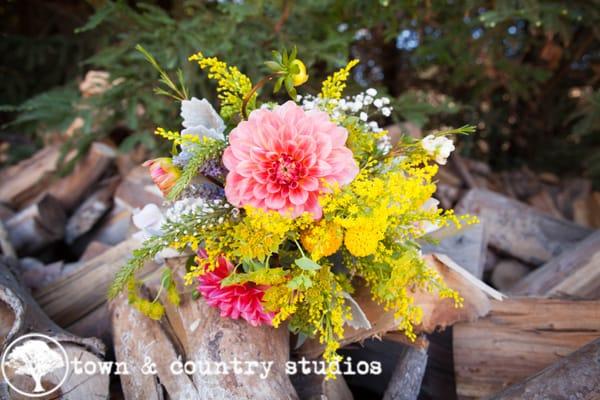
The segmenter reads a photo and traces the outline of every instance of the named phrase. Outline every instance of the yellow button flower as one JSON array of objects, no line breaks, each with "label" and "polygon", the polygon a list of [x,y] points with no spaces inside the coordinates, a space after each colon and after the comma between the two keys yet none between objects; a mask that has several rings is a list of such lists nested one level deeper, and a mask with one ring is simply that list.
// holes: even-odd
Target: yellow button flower
[{"label": "yellow button flower", "polygon": [[293,65],[297,66],[299,72],[292,75],[292,80],[294,88],[303,84],[307,81],[309,76],[308,77],[307,70],[305,64],[301,61],[297,59],[296,59],[291,62],[292,67]]}]

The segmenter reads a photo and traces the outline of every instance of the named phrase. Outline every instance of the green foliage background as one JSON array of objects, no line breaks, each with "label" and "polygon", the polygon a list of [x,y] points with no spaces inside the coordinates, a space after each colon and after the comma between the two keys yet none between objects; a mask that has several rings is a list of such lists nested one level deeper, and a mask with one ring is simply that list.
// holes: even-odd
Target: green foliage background
[{"label": "green foliage background", "polygon": [[[350,93],[372,85],[396,98],[392,122],[408,121],[424,128],[471,123],[478,126],[478,134],[464,140],[464,152],[490,162],[494,167],[511,168],[523,163],[546,170],[600,177],[600,39],[600,8],[596,0],[553,1],[525,0],[453,1],[279,0],[211,1],[172,0],[138,2],[89,0],[74,6],[71,1],[25,1],[5,3],[0,9],[4,32],[0,44],[4,56],[0,64],[6,82],[0,98],[4,113],[2,139],[12,145],[4,162],[13,162],[42,144],[48,133],[65,130],[75,116],[81,116],[86,123],[69,145],[83,150],[92,141],[109,135],[126,152],[141,143],[153,150],[157,145],[151,133],[157,125],[179,129],[178,107],[152,93],[158,75],[133,47],[141,43],[170,72],[182,67],[192,95],[214,99],[214,87],[187,57],[198,50],[234,64],[256,81],[265,73],[262,63],[274,48],[298,46],[299,55],[309,67],[311,80],[305,89],[316,94],[319,80],[352,57],[361,58]],[[104,70],[121,83],[101,95],[82,100],[76,84],[90,68]]]}]

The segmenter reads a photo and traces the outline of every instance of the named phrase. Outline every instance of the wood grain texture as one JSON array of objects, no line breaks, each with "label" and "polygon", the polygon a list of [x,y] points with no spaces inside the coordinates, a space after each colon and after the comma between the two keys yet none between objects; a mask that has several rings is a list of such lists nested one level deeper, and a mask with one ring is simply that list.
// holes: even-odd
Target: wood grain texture
[{"label": "wood grain texture", "polygon": [[563,253],[529,274],[512,287],[510,291],[513,295],[534,296],[548,296],[567,295],[587,298],[600,299],[600,230],[596,232],[578,244],[574,248]]},{"label": "wood grain texture", "polygon": [[477,215],[485,225],[489,245],[513,256],[527,263],[540,265],[557,256],[591,234],[592,230],[562,219],[555,218],[517,201],[490,191],[479,189],[475,189],[468,192],[459,203],[456,208],[457,214],[466,213]]},{"label": "wood grain texture", "polygon": [[458,394],[460,398],[479,398],[489,396],[541,370],[547,366],[600,336],[600,301],[580,301],[534,298],[515,298],[500,302],[492,300],[492,307],[488,316],[473,322],[456,324],[453,328],[454,332],[454,359]]},{"label": "wood grain texture", "polygon": [[600,399],[600,338],[563,358],[531,377],[520,383],[516,384],[493,396],[490,400],[523,400],[562,399],[595,400]]}]

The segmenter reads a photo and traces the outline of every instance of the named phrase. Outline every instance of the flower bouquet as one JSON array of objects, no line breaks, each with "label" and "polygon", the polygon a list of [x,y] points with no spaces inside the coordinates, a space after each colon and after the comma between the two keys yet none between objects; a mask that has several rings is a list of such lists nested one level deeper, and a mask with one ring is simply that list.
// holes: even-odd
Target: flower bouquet
[{"label": "flower bouquet", "polygon": [[[441,211],[433,197],[438,164],[444,164],[454,147],[448,135],[472,132],[470,127],[440,131],[419,140],[403,136],[395,143],[379,124],[392,114],[391,101],[372,88],[351,97],[341,97],[348,77],[357,60],[353,60],[325,80],[318,95],[298,94],[296,89],[309,79],[305,66],[294,51],[274,52],[273,59],[265,63],[269,74],[255,84],[235,67],[199,53],[190,57],[216,81],[220,109],[218,113],[206,99],[189,98],[180,72],[174,82],[148,53],[139,48],[160,73],[163,86],[156,91],[181,103],[182,131],[156,128],[156,134],[172,142],[172,155],[146,162],[153,180],[168,201],[165,212],[150,204],[133,217],[144,241],[117,275],[108,293],[113,298],[126,289],[130,304],[153,319],[160,319],[164,312],[164,300],[178,306],[180,298],[171,270],[165,266],[159,291],[154,301],[141,297],[136,272],[151,258],[189,255],[184,282],[194,288],[193,296],[220,310],[222,318],[242,319],[252,326],[284,324],[301,338],[316,337],[325,345],[324,359],[332,365],[341,358],[336,352],[346,324],[356,328],[370,328],[370,323],[353,297],[357,285],[369,287],[372,299],[393,312],[400,328],[410,339],[416,337],[412,327],[422,319],[422,311],[413,301],[412,293],[417,289],[436,293],[443,298],[452,298],[459,307],[462,300],[423,259],[417,241],[439,226],[474,222],[471,217],[456,217],[451,210]],[[291,100],[280,103],[259,101],[258,93],[271,83],[275,94],[284,88]]]}]

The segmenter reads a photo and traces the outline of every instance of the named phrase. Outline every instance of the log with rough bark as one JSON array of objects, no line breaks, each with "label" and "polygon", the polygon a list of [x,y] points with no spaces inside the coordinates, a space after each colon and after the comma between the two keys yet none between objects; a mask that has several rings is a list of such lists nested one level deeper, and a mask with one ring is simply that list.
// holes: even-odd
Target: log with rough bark
[{"label": "log with rough bark", "polygon": [[[414,293],[415,303],[423,309],[423,319],[420,325],[414,328],[416,333],[430,333],[438,329],[443,329],[459,321],[471,321],[487,314],[490,308],[490,298],[502,299],[502,295],[474,277],[467,271],[457,265],[445,255],[434,255],[425,257],[429,265],[438,271],[448,286],[458,291],[464,299],[464,307],[457,308],[452,299],[441,299],[435,294],[419,291]],[[341,342],[342,346],[350,343],[357,342],[395,330],[398,325],[392,312],[384,310],[382,306],[372,300],[369,288],[363,286],[358,288],[353,297],[361,307],[373,328],[357,330],[349,326],[345,326],[344,337]],[[314,358],[320,355],[325,347],[316,339],[308,339],[298,350],[298,354],[310,358]],[[418,346],[423,344],[422,341],[413,342],[406,337],[406,343]]]},{"label": "log with rough bark", "polygon": [[[186,295],[178,307],[168,306],[166,316],[161,322],[151,320],[132,309],[122,297],[113,302],[113,336],[117,360],[126,360],[135,365],[130,375],[121,377],[126,399],[162,399],[163,390],[172,399],[196,399],[200,400],[221,399],[298,399],[289,377],[285,372],[285,364],[289,359],[289,334],[285,326],[277,329],[268,326],[252,327],[246,321],[223,318],[218,310],[209,306],[202,300],[195,300]],[[195,370],[189,370],[190,374],[173,374],[171,368],[178,359],[196,366]],[[144,375],[141,369],[144,362],[149,360],[156,364],[156,375]],[[172,261],[174,270],[182,270],[186,263],[182,261]],[[239,362],[236,372],[234,362]]]},{"label": "log with rough bark", "polygon": [[490,396],[506,387],[534,374],[580,347],[600,336],[600,301],[580,301],[532,298],[515,298],[499,302],[493,301],[491,310],[488,316],[473,322],[456,324],[453,328],[454,332],[454,360],[458,396],[462,398],[478,398]]},{"label": "log with rough bark", "polygon": [[48,181],[57,171],[57,163],[60,157],[60,145],[55,145],[46,148],[40,151],[30,158],[22,161],[15,165],[0,171],[0,201],[8,205],[14,209],[19,209],[43,192],[47,187]]},{"label": "log with rough bark", "polygon": [[[15,259],[2,257],[0,261],[0,349],[4,350],[12,341],[27,333],[41,333],[56,340],[64,347],[70,362],[77,359],[83,362],[90,362],[97,363],[103,361],[104,345],[100,341],[94,338],[81,338],[65,331],[50,320],[33,299],[29,293],[15,277],[14,272],[20,269]],[[64,384],[53,394],[54,398],[68,398],[74,400],[109,399],[109,376],[97,373],[92,375],[78,374],[70,374]],[[9,380],[23,390],[32,390],[33,383],[29,377],[14,375],[14,371],[8,368]],[[2,382],[0,386],[0,398],[14,399],[29,398],[20,396]],[[44,375],[44,381],[48,387],[57,384],[62,377],[60,370]]]},{"label": "log with rough bark", "polygon": [[491,400],[563,399],[594,400],[600,399],[600,339],[597,339],[569,355],[563,358],[526,380],[512,386],[493,396]]},{"label": "log with rough bark", "polygon": [[70,174],[54,183],[48,188],[48,192],[59,200],[64,209],[70,211],[79,205],[84,195],[97,184],[97,182],[116,158],[116,151],[111,147],[106,144],[99,142],[95,142],[91,146],[84,158],[77,163],[74,169]]},{"label": "log with rough bark", "polygon": [[600,230],[596,232],[570,250],[566,251],[534,271],[527,275],[511,288],[510,292],[515,295],[536,296],[550,296],[565,295],[589,298],[600,299]]},{"label": "log with rough bark", "polygon": [[38,202],[25,208],[6,221],[6,228],[8,232],[10,241],[18,253],[24,255],[32,254],[42,249],[48,245],[63,238],[64,234],[66,219],[65,213],[59,201],[50,195],[44,195]]},{"label": "log with rough bark", "polygon": [[517,201],[486,190],[475,189],[468,192],[466,196],[461,200],[456,208],[457,213],[468,213],[477,215],[485,224],[489,245],[507,253],[523,261],[537,265],[541,265],[566,250],[571,248],[590,234],[592,230],[565,220],[554,218]]},{"label": "log with rough bark", "polygon": [[420,392],[421,386],[427,363],[428,358],[426,349],[410,347],[406,346],[400,356],[382,400],[416,400]]}]

